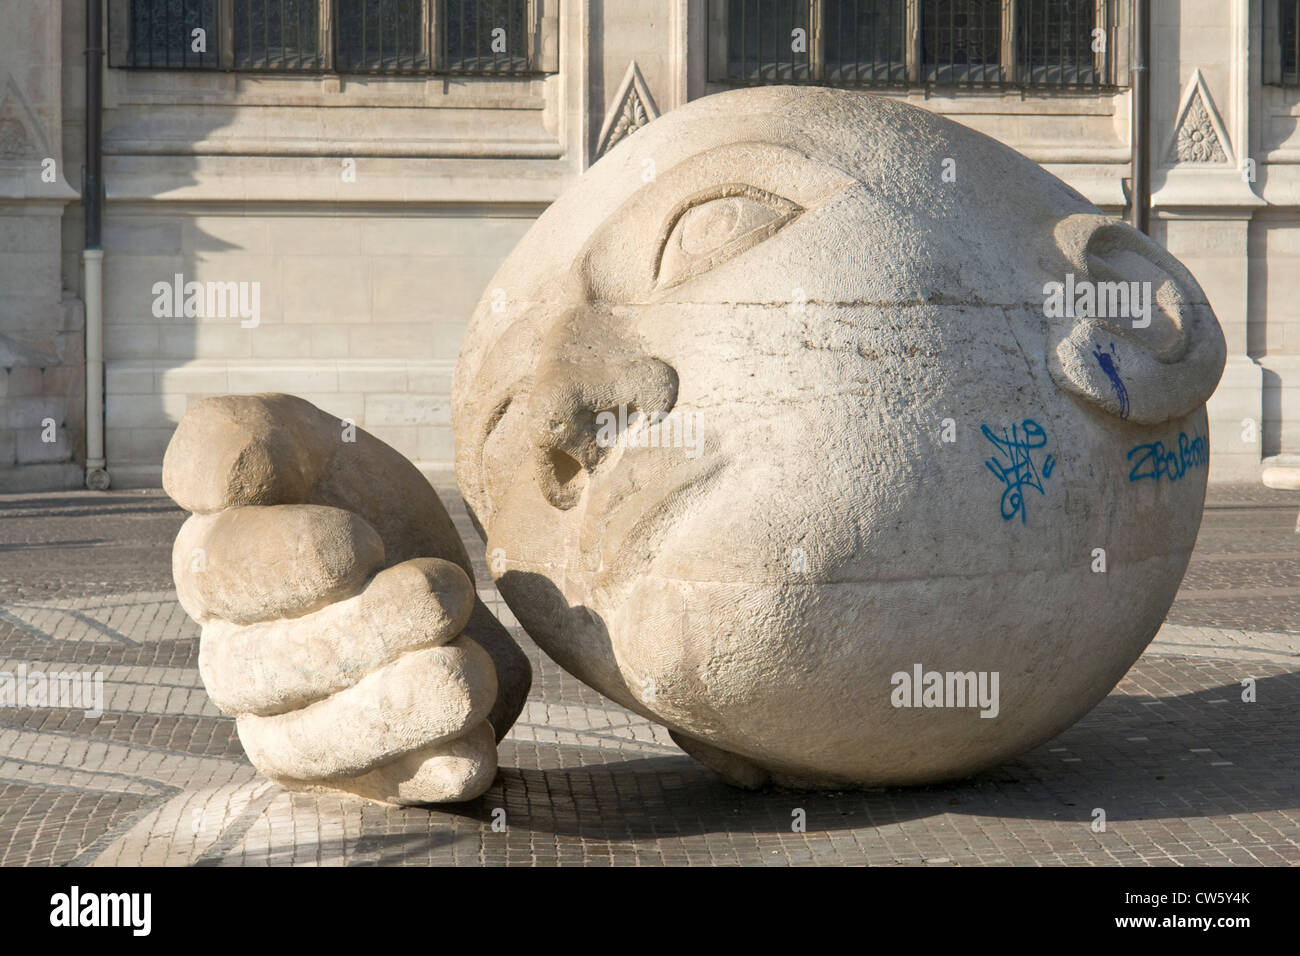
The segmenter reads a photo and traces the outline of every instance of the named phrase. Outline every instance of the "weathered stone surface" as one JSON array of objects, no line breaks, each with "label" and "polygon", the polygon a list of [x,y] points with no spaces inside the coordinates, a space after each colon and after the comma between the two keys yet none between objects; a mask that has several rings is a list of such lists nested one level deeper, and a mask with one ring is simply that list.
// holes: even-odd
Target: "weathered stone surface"
[{"label": "weathered stone surface", "polygon": [[[1204,295],[1188,271],[1147,237],[1112,219],[1023,156],[958,124],[889,99],[811,88],[763,88],[711,96],[675,110],[624,140],[545,212],[488,285],[506,298],[485,295],[470,323],[453,383],[458,484],[487,540],[498,588],[528,633],[567,670],[616,701],[671,728],[688,751],[739,785],[839,786],[925,783],[977,771],[1044,741],[1077,720],[1119,680],[1157,630],[1181,580],[1199,524],[1208,464],[1207,399],[1224,367],[1224,340]],[[1101,314],[1098,294],[1119,303],[1119,281],[1150,309]],[[653,429],[625,421],[635,411],[668,416]],[[1092,313],[1073,296],[1091,287]]]},{"label": "weathered stone surface", "polygon": [[[217,618],[204,626],[198,667],[212,702],[226,713],[272,715],[296,709],[349,687],[406,651],[449,643],[465,629],[475,605],[473,587],[459,567],[438,559],[413,559],[375,574],[361,593],[299,618],[273,620],[242,627]],[[371,636],[367,642],[358,641],[357,634]]]},{"label": "weathered stone surface", "polygon": [[238,624],[249,624],[270,618],[295,618],[357,593],[366,579],[384,566],[384,546],[373,528],[357,515],[343,510],[311,505],[285,505],[274,508],[257,506],[235,508],[212,515],[191,515],[178,534],[173,550],[173,567],[180,603],[200,624],[219,618]]},{"label": "weathered stone surface", "polygon": [[238,718],[239,736],[252,762],[269,776],[301,780],[321,780],[357,776],[423,746],[450,741],[484,721],[497,692],[495,674],[489,655],[467,638],[460,638],[448,645],[412,651],[369,674],[355,685],[293,712],[263,717],[245,713]]},{"label": "weathered stone surface", "polygon": [[[331,782],[332,787],[373,801],[396,805],[428,803],[461,802],[481,794],[491,786],[497,770],[497,736],[489,722],[483,722],[451,740],[426,746],[396,759],[354,779]],[[326,788],[281,778],[280,783],[290,789],[321,790]]]},{"label": "weathered stone surface", "polygon": [[467,554],[434,490],[412,465],[384,443],[290,395],[209,398],[192,406],[178,427],[165,459],[164,486],[177,502],[193,512],[173,545],[173,573],[183,607],[204,626],[200,649],[200,670],[214,703],[237,718],[241,739],[255,767],[289,787],[348,792],[371,799],[401,804],[468,800],[490,787],[496,768],[495,746],[521,711],[532,677],[526,657],[477,597]]}]

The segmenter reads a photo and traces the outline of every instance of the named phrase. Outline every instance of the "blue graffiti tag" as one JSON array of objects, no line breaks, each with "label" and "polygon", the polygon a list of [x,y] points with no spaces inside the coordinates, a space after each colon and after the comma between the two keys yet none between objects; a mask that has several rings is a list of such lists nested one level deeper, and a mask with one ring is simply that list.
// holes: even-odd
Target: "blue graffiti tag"
[{"label": "blue graffiti tag", "polygon": [[1006,486],[1001,498],[1001,517],[1009,521],[1019,513],[1023,525],[1027,521],[1023,489],[1032,487],[1044,495],[1042,481],[1050,477],[1055,466],[1054,457],[1049,454],[1043,461],[1040,475],[1031,453],[1046,446],[1047,437],[1042,427],[1032,419],[1025,419],[1020,426],[1003,427],[1001,437],[986,425],[981,425],[981,432],[1007,460],[995,455],[985,462],[986,467]]},{"label": "blue graffiti tag", "polygon": [[1127,460],[1132,461],[1138,456],[1129,476],[1130,483],[1149,478],[1158,482],[1165,477],[1171,482],[1179,480],[1190,469],[1207,465],[1209,458],[1206,440],[1194,431],[1190,439],[1184,431],[1180,433],[1177,443],[1177,450],[1167,449],[1161,441],[1136,446],[1127,453]]},{"label": "blue graffiti tag", "polygon": [[1127,418],[1129,413],[1129,397],[1125,386],[1119,375],[1117,366],[1118,356],[1112,341],[1109,354],[1098,347],[1092,353],[1097,360],[1102,370],[1106,374],[1110,381],[1112,389],[1119,400],[1120,406],[1119,413],[1121,418]]}]

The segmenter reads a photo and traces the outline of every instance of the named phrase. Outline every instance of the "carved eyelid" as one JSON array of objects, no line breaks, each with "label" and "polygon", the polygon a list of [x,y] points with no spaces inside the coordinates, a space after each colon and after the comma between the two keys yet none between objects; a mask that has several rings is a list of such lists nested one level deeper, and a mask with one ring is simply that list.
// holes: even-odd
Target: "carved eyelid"
[{"label": "carved eyelid", "polygon": [[[732,182],[714,186],[691,195],[677,204],[666,218],[657,238],[654,264],[653,281],[656,288],[669,288],[706,271],[739,253],[732,248],[748,237],[756,238],[745,247],[750,248],[769,238],[804,211],[804,207],[772,192],[744,183]],[[704,258],[697,268],[667,284],[660,285],[662,264],[668,242],[681,219],[692,210],[709,202],[726,198],[744,198],[767,206],[778,214],[774,219],[728,242],[716,252]]]}]

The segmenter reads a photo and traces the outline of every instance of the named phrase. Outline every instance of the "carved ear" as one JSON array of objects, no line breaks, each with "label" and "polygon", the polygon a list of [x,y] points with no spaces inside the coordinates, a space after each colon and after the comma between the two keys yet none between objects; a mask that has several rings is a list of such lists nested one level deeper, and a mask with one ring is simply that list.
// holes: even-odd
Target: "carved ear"
[{"label": "carved ear", "polygon": [[1067,260],[1072,278],[1062,274],[1060,297],[1049,309],[1048,366],[1056,385],[1121,418],[1141,424],[1157,424],[1186,414],[1205,402],[1217,385],[1226,361],[1226,343],[1207,298],[1187,269],[1157,243],[1129,225],[1102,215],[1080,214],[1064,218],[1055,229],[1057,247]]}]

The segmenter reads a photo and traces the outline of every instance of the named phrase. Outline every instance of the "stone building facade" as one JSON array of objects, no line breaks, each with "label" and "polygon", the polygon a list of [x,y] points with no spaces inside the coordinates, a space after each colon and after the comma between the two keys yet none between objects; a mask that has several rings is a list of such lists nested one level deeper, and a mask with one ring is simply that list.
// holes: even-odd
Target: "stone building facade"
[{"label": "stone building facade", "polygon": [[[102,149],[106,190],[103,237],[104,447],[114,487],[156,485],[170,432],[190,401],[219,392],[289,391],[375,433],[431,472],[451,467],[448,385],[465,324],[495,269],[537,215],[580,173],[622,137],[689,100],[745,82],[847,82],[942,113],[1004,141],[1056,173],[1108,212],[1124,215],[1131,154],[1129,72],[1132,0],[508,0],[409,0],[407,29],[387,61],[356,33],[362,0],[105,0]],[[1300,455],[1300,108],[1293,0],[1159,0],[1152,4],[1151,136],[1152,234],[1190,267],[1210,297],[1227,335],[1231,358],[1211,406],[1214,481],[1292,480],[1287,455]],[[86,431],[81,197],[85,139],[86,0],[0,1],[0,490],[81,486]],[[1044,54],[1079,57],[1023,39],[1024,24],[1068,15],[1107,44],[1089,83],[1066,83]],[[177,28],[141,26],[157,11],[198,18],[206,49],[176,52]],[[508,24],[496,62],[478,61],[496,18]],[[844,27],[848,9],[878,28],[869,39]],[[769,37],[794,37],[790,54],[762,48]],[[186,315],[189,283],[198,283],[204,300]],[[284,14],[298,21],[295,65]],[[971,65],[982,43],[983,83]],[[466,39],[465,16],[485,35]]]}]

